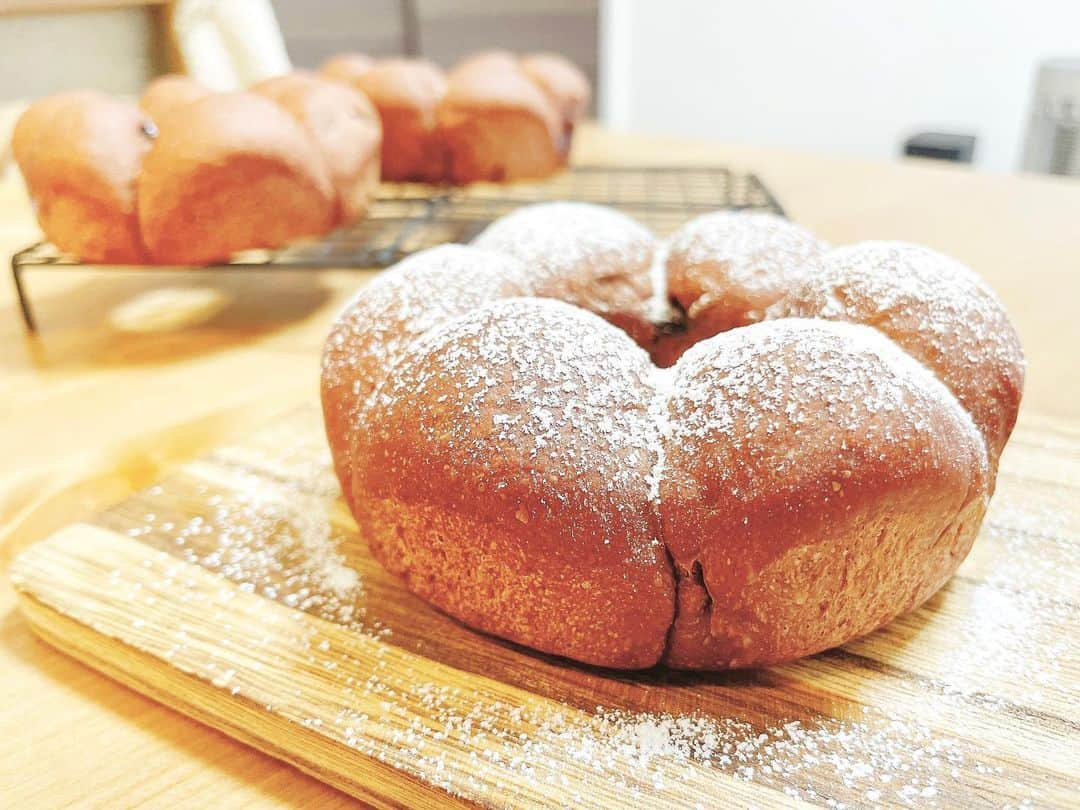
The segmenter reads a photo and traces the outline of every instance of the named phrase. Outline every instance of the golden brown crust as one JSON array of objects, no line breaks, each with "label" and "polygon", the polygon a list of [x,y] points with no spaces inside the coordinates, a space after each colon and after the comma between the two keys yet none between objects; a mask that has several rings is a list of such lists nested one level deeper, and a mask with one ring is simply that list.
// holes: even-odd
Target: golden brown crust
[{"label": "golden brown crust", "polygon": [[308,132],[326,163],[337,194],[338,215],[336,221],[347,223],[356,221],[366,214],[378,186],[382,132],[378,114],[365,95],[348,86],[304,71],[295,72],[266,80],[252,87],[252,91],[269,98],[289,112]]},{"label": "golden brown crust", "polygon": [[225,259],[238,250],[277,247],[298,238],[326,232],[334,221],[334,193],[326,165],[310,137],[292,117],[272,101],[250,93],[212,95],[186,106],[184,116],[165,118],[152,150],[147,154],[138,183],[140,225],[147,246],[155,262],[198,265]]},{"label": "golden brown crust", "polygon": [[209,89],[189,77],[178,74],[167,74],[151,81],[144,90],[139,100],[139,105],[154,122],[159,122],[175,111],[211,94]]},{"label": "golden brown crust", "polygon": [[369,98],[380,115],[383,131],[382,176],[385,180],[439,182],[444,179],[444,158],[442,146],[436,130],[435,110],[446,91],[446,76],[437,66],[424,60],[392,59],[378,62],[368,71],[354,78],[352,84]]},{"label": "golden brown crust", "polygon": [[25,180],[39,223],[47,238],[61,250],[88,262],[143,263],[146,257],[139,230],[136,208],[136,178],[145,155],[151,146],[149,121],[135,105],[95,92],[83,91],[55,95],[32,104],[17,122],[12,141],[13,153]]},{"label": "golden brown crust", "polygon": [[563,123],[554,104],[517,64],[497,54],[471,60],[450,75],[446,93],[437,110],[438,126],[447,154],[448,178],[455,183],[510,180],[546,176],[557,170],[563,159],[562,143]]}]

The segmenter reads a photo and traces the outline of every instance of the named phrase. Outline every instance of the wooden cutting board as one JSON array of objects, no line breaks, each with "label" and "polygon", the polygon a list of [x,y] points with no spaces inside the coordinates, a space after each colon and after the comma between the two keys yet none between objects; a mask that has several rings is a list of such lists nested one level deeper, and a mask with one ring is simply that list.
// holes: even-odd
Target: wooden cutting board
[{"label": "wooden cutting board", "polygon": [[317,410],[310,406],[278,419],[241,441],[218,448],[87,522],[69,526],[25,550],[10,568],[22,611],[46,641],[131,687],[379,806],[463,805],[573,807],[868,806],[1076,806],[1080,801],[1080,522],[1080,426],[1025,416],[1003,460],[997,494],[975,549],[948,586],[925,606],[871,636],[801,662],[765,671],[719,674],[609,672],[572,664],[470,631],[411,596],[373,561],[338,495]]}]

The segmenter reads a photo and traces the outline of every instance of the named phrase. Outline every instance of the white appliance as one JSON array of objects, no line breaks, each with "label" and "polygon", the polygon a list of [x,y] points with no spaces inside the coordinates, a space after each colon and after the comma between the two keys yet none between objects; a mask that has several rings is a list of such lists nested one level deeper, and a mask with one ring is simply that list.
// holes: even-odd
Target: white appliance
[{"label": "white appliance", "polygon": [[1023,155],[1022,167],[1025,171],[1080,176],[1080,58],[1065,58],[1045,61],[1039,67]]}]

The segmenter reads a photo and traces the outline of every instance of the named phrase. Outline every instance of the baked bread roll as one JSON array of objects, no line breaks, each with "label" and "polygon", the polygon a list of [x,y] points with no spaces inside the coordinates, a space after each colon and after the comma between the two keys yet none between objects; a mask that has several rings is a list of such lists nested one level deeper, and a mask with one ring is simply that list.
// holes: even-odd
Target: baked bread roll
[{"label": "baked bread roll", "polygon": [[969,412],[986,439],[992,464],[996,462],[1015,425],[1024,379],[1025,365],[1020,341],[996,295],[971,270],[955,260],[924,247],[897,242],[866,242],[830,250],[796,276],[791,288],[769,314],[771,318],[809,316],[867,324],[875,328],[936,374]]},{"label": "baked bread roll", "polygon": [[356,53],[345,53],[336,56],[324,62],[318,71],[327,78],[347,84],[353,85],[357,78],[365,74],[374,66],[375,62],[372,58],[364,54]]},{"label": "baked bread roll", "polygon": [[186,106],[182,116],[168,116],[159,124],[159,135],[145,159],[138,180],[138,207],[142,236],[155,262],[197,266],[228,258],[233,252],[251,248],[274,248],[301,237],[324,233],[334,225],[335,194],[325,162],[305,129],[277,104],[253,93],[215,94]]},{"label": "baked bread roll", "polygon": [[353,426],[359,423],[361,410],[373,395],[379,382],[415,339],[442,322],[467,313],[485,303],[530,292],[530,287],[523,266],[511,256],[467,246],[449,244],[416,253],[375,278],[342,311],[327,342],[322,359],[322,403],[333,458],[346,500],[351,500],[351,449]]},{"label": "baked bread roll", "polygon": [[548,176],[557,170],[563,161],[563,123],[553,102],[514,60],[508,60],[499,53],[467,61],[449,76],[446,93],[438,107],[438,128],[446,153],[448,180],[461,184],[482,181],[504,181]]},{"label": "baked bread roll", "polygon": [[174,111],[211,94],[210,90],[193,79],[180,74],[168,74],[152,80],[145,88],[139,100],[139,105],[154,122],[159,122]]},{"label": "baked bread roll", "polygon": [[314,141],[327,167],[337,195],[337,222],[348,223],[359,220],[367,213],[378,186],[382,132],[377,112],[365,96],[351,87],[302,71],[298,71],[266,80],[254,86],[251,90],[278,103],[302,125]]},{"label": "baked bread roll", "polygon": [[663,366],[671,365],[687,348],[713,335],[762,320],[768,307],[776,303],[791,285],[795,273],[826,250],[828,245],[808,231],[775,214],[759,212],[718,211],[696,217],[675,231],[669,239],[667,253],[667,293],[685,315],[685,332],[674,334],[664,341],[656,360]]},{"label": "baked bread roll", "polygon": [[376,63],[370,70],[355,77],[350,83],[367,96],[379,113],[383,129],[382,178],[391,181],[419,181],[437,183],[444,179],[444,153],[436,128],[436,109],[446,90],[446,78],[442,71],[432,63],[423,60],[391,59]]},{"label": "baked bread roll", "polygon": [[412,345],[379,390],[353,443],[353,509],[374,555],[417,594],[470,625],[542,650],[605,666],[636,668],[655,664],[662,654],[674,607],[672,578],[648,493],[656,430],[648,411],[650,364],[647,355],[620,331],[581,309],[549,299],[510,299],[485,306],[434,329]]},{"label": "baked bread roll", "polygon": [[676,668],[719,669],[769,665],[834,647],[873,630],[923,602],[943,585],[969,550],[987,506],[989,477],[985,445],[968,415],[940,381],[890,341],[867,327],[816,320],[784,319],[733,329],[694,346],[674,367],[662,422],[665,426],[659,500],[664,539],[675,566],[679,598],[666,663]]},{"label": "baked bread roll", "polygon": [[23,176],[40,225],[47,239],[62,251],[88,262],[129,264],[146,262],[146,254],[140,235],[136,202],[136,179],[145,156],[151,146],[154,129],[144,114],[134,105],[90,90],[60,94],[33,103],[18,120],[13,134],[12,151]]},{"label": "baked bread roll", "polygon": [[559,144],[559,150],[565,164],[571,144],[575,125],[584,115],[589,103],[591,93],[588,79],[578,67],[561,55],[553,53],[537,53],[524,56],[520,63],[522,70],[542,89],[552,102],[560,115],[562,126],[562,137]]},{"label": "baked bread roll", "polygon": [[[639,345],[587,309],[611,318],[639,298],[637,277],[649,272],[652,238],[617,214],[564,205],[513,213],[476,240],[490,252],[454,285],[454,263],[416,256],[416,269],[388,271],[386,282],[358,294],[326,342],[322,391],[332,454],[353,512],[376,557],[425,599],[472,626],[542,650],[603,666],[714,669],[768,665],[811,654],[861,636],[922,603],[954,573],[979,530],[995,480],[996,459],[1019,405],[1024,369],[1018,341],[1000,305],[969,271],[937,254],[909,246],[865,245],[829,252],[808,272],[802,247],[775,264],[759,242],[762,220],[740,213],[724,229],[752,236],[755,273],[744,277],[711,241],[709,262],[696,265],[697,283],[707,290],[731,289],[734,319],[718,320],[724,330],[698,342],[668,369],[654,368]],[[498,261],[499,253],[521,259],[513,270]],[[793,244],[786,236],[775,247],[782,254]],[[666,269],[662,253],[651,269]]]},{"label": "baked bread roll", "polygon": [[626,332],[641,345],[650,347],[655,331],[649,316],[649,301],[651,294],[650,268],[657,246],[656,239],[648,230],[626,215],[607,207],[578,202],[555,202],[525,206],[493,223],[473,241],[478,247],[512,256],[530,268],[532,295],[565,301],[600,315]]}]

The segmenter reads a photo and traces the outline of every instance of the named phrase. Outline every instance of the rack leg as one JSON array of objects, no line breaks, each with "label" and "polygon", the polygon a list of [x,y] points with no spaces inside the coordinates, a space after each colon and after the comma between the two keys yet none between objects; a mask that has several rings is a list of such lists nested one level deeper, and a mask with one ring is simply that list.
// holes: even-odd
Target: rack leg
[{"label": "rack leg", "polygon": [[420,29],[418,12],[416,0],[399,0],[400,20],[402,31],[402,51],[404,55],[415,58],[421,57]]},{"label": "rack leg", "polygon": [[13,264],[12,267],[12,275],[22,316],[26,330],[32,334],[36,334],[37,330],[37,326],[30,303],[23,284],[21,268]]}]

